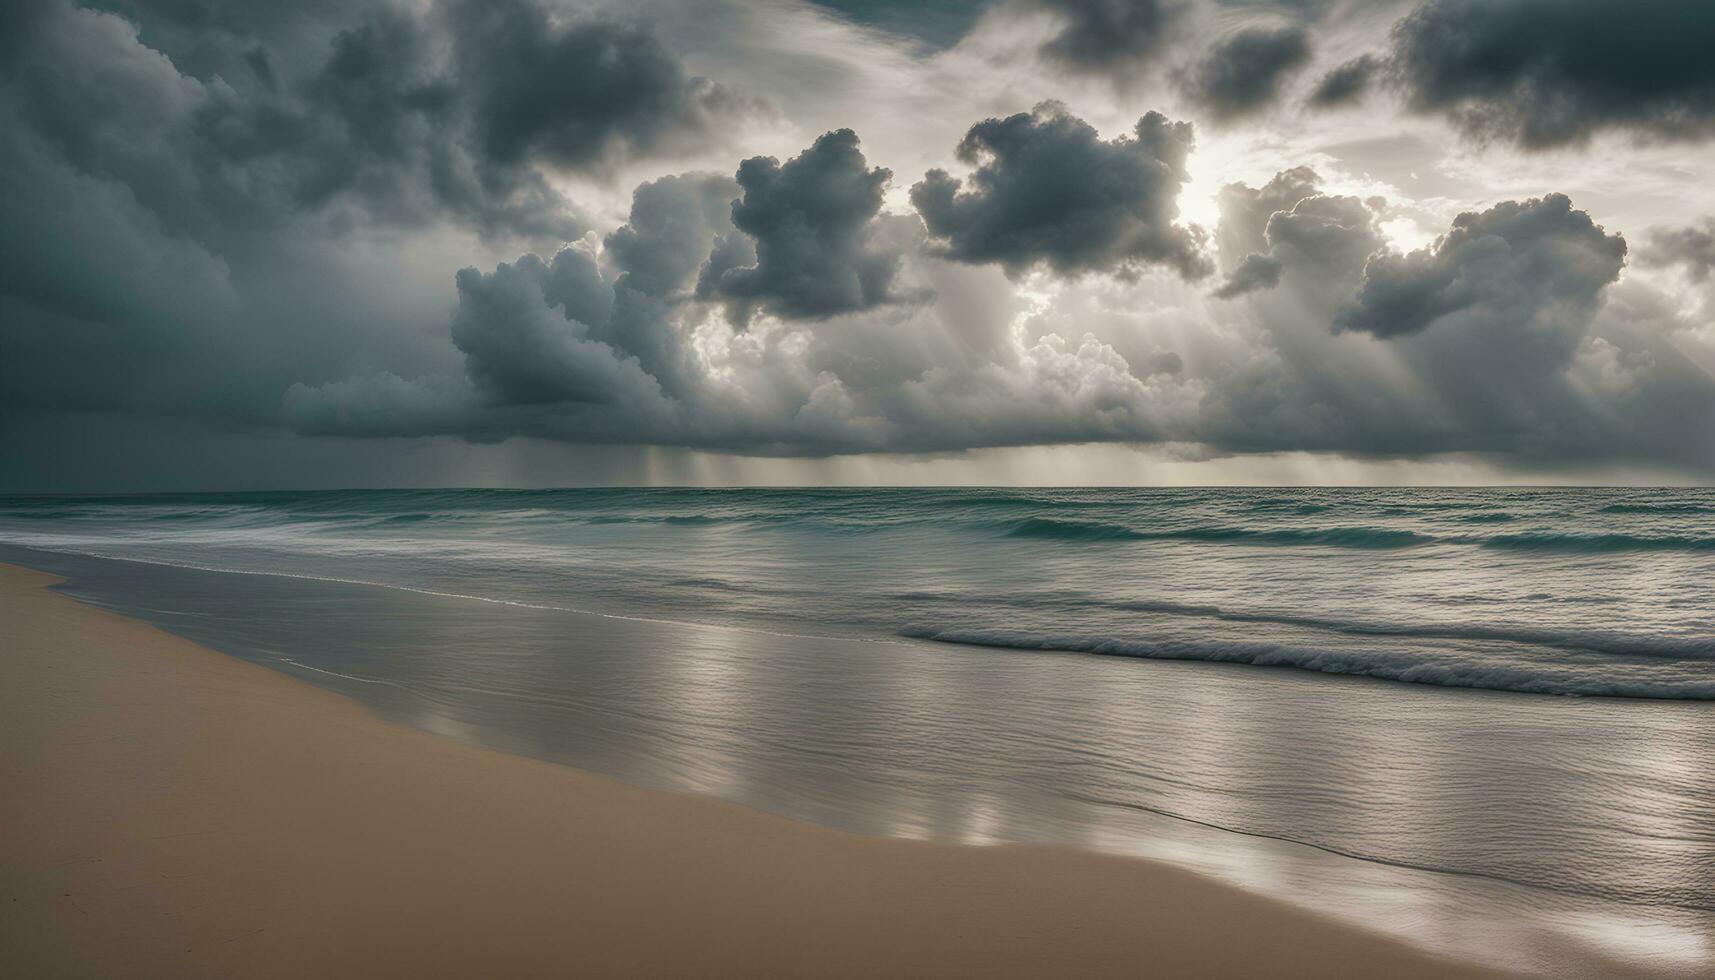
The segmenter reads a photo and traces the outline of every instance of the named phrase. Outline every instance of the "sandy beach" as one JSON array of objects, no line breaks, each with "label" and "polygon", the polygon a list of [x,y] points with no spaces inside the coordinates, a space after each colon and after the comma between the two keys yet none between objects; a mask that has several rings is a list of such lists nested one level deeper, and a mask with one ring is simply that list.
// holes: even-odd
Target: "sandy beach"
[{"label": "sandy beach", "polygon": [[708,975],[1110,975],[1290,977],[1491,975],[1167,866],[1049,847],[983,847],[859,837],[707,799],[642,790],[551,764],[494,753],[378,719],[354,702],[49,591],[53,576],[0,565],[0,927],[0,975],[38,977]]}]

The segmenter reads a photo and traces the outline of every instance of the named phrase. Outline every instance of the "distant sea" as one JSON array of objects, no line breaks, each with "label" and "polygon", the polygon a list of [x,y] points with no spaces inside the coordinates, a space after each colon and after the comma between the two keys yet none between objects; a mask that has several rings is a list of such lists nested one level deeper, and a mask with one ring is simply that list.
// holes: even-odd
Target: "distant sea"
[{"label": "distant sea", "polygon": [[387,716],[474,742],[579,766],[645,785],[701,792],[856,831],[989,842],[1038,840],[1163,858],[1455,952],[1561,975],[1600,975],[1615,963],[1690,976],[1715,964],[1715,491],[1572,489],[1223,489],[1163,490],[709,490],[389,491],[99,497],[0,497],[0,559],[67,574],[66,592],[364,700]]}]

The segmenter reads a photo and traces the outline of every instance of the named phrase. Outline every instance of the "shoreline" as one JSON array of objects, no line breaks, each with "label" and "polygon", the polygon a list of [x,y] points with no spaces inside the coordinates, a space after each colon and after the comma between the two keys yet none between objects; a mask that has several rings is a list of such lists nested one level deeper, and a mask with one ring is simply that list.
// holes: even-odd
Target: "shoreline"
[{"label": "shoreline", "polygon": [[0,972],[33,976],[291,976],[308,974],[525,975],[572,972],[736,975],[761,973],[1041,975],[1051,971],[1106,975],[1479,977],[1499,975],[1160,863],[1044,845],[981,846],[857,836],[703,797],[636,788],[566,767],[474,747],[384,720],[350,699],[49,591],[55,576],[0,564],[0,908]]}]

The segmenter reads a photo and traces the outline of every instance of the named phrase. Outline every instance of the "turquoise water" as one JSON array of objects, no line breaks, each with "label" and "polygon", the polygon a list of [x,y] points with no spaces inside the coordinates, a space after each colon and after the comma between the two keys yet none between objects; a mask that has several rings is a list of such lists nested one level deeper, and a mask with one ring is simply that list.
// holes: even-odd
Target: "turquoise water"
[{"label": "turquoise water", "polygon": [[1715,492],[1679,490],[1199,490],[666,490],[404,491],[115,498],[0,498],[0,541],[45,549],[243,571],[284,572],[581,610],[849,637],[903,636],[985,646],[1274,665],[1421,683],[1535,693],[1715,699]]},{"label": "turquoise water", "polygon": [[1164,859],[1455,954],[1559,976],[1605,976],[1627,967],[1694,977],[1715,968],[1715,492],[1575,490],[1222,490],[415,491],[112,498],[0,498],[0,558],[66,574],[65,592],[360,699],[388,717],[472,742],[605,773],[642,785],[699,792],[855,831],[982,842],[1045,841]]}]

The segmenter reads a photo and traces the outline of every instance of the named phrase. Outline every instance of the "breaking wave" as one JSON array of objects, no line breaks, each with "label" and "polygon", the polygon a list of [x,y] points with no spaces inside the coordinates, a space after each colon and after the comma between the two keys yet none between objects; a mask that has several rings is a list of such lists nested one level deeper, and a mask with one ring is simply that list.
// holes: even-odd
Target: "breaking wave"
[{"label": "breaking wave", "polygon": [[1616,677],[1611,673],[1581,672],[1576,665],[1552,666],[1536,664],[1513,666],[1489,660],[1430,659],[1396,651],[1379,650],[1362,652],[1320,650],[1283,644],[1240,641],[1157,641],[996,629],[911,629],[901,630],[901,636],[952,644],[1022,650],[1053,651],[1158,660],[1194,661],[1280,667],[1428,685],[1550,695],[1705,700],[1715,700],[1715,678],[1704,664],[1686,671],[1683,677]]},{"label": "breaking wave", "polygon": [[[1687,535],[1656,535],[1545,533],[1539,532],[1485,535],[1429,534],[1409,530],[1363,526],[1340,526],[1320,528],[1258,528],[1231,526],[1199,526],[1175,529],[1143,530],[1120,524],[1034,517],[1007,526],[1007,536],[1075,541],[1174,541],[1247,544],[1270,546],[1320,546],[1359,549],[1396,549],[1438,544],[1474,546],[1498,550],[1580,553],[1604,553],[1634,551],[1715,551],[1715,537]],[[1501,523],[1513,521],[1513,516],[1501,513],[1459,518],[1468,523]]]}]

